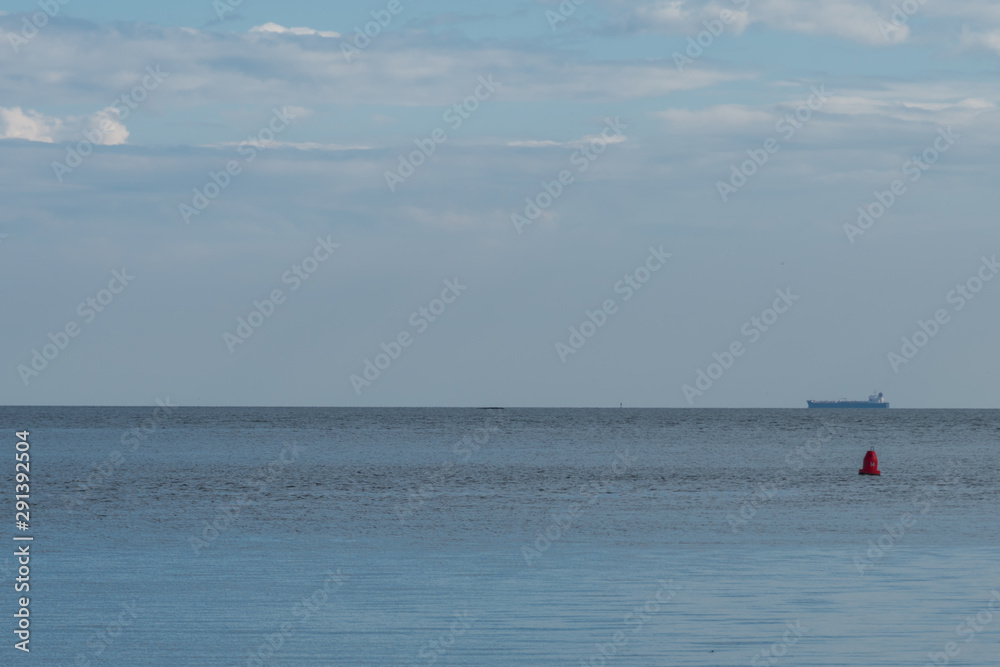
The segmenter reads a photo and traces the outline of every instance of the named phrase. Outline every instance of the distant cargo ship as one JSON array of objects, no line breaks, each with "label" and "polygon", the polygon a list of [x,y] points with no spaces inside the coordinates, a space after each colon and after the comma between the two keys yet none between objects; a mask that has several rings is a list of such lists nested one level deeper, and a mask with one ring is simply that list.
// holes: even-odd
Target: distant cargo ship
[{"label": "distant cargo ship", "polygon": [[889,403],[884,400],[882,391],[877,393],[870,395],[867,401],[853,401],[845,399],[834,401],[819,401],[807,400],[808,408],[889,408]]}]

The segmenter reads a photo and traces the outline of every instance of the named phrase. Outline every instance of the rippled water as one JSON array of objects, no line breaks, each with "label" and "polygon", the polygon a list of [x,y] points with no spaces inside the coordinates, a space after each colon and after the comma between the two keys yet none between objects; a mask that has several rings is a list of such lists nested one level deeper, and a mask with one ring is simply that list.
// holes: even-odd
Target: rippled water
[{"label": "rippled water", "polygon": [[[1000,600],[990,608],[991,591],[1000,591],[999,471],[1000,411],[268,409],[176,409],[168,414],[140,408],[0,408],[12,453],[15,430],[31,430],[33,518],[32,659],[37,665],[587,665],[931,665],[928,653],[956,665],[998,665],[1000,653]],[[882,477],[861,477],[856,473],[869,446],[877,448]],[[3,471],[3,497],[12,495],[13,456]],[[0,662],[14,659],[9,621]],[[4,581],[13,578],[13,557],[0,556]],[[8,582],[2,608],[14,610],[14,595]]]}]

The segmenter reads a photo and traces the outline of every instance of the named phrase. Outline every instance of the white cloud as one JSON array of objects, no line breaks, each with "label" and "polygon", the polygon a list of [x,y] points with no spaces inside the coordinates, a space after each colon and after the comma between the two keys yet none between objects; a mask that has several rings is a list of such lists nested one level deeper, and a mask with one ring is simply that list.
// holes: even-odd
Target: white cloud
[{"label": "white cloud", "polygon": [[321,31],[305,27],[285,27],[272,22],[269,22],[261,25],[252,27],[248,32],[253,33],[292,34],[299,36],[318,36],[326,38],[339,38],[341,34],[333,31]]},{"label": "white cloud", "polygon": [[[326,151],[330,152],[343,151],[372,150],[372,146],[362,145],[347,145],[332,143],[308,142],[291,142],[274,141],[264,144],[253,144],[259,148],[272,149],[288,148],[303,151]],[[213,144],[209,144],[204,147],[237,147],[242,146],[245,142],[221,142]]]},{"label": "white cloud", "polygon": [[764,109],[741,105],[729,104],[694,110],[677,108],[654,113],[656,117],[666,122],[668,126],[680,130],[712,130],[720,133],[741,132],[754,128],[774,124],[775,114]]},{"label": "white cloud", "polygon": [[706,29],[704,22],[718,20],[724,10],[732,12],[732,19],[725,28],[725,34],[738,34],[751,24],[759,24],[767,28],[807,34],[830,35],[858,42],[874,45],[894,44],[906,41],[911,33],[906,23],[893,24],[893,3],[882,0],[755,0],[748,3],[718,3],[713,0],[656,0],[636,8],[631,14],[629,22],[636,29],[677,34],[693,34]]},{"label": "white cloud", "polygon": [[685,28],[690,27],[693,17],[693,10],[685,9],[683,0],[660,0],[649,5],[641,6],[636,9],[636,15],[639,19],[664,28]]},{"label": "white cloud", "polygon": [[974,32],[965,27],[961,36],[961,45],[968,48],[984,48],[1000,54],[1000,30],[985,32]]},{"label": "white cloud", "polygon": [[888,119],[912,123],[965,124],[985,112],[996,111],[997,104],[981,98],[967,98],[948,101],[939,101],[932,99],[906,98],[895,95],[883,96],[869,92],[854,91],[848,94],[831,97],[824,107],[825,112],[849,116],[881,116]]},{"label": "white cloud", "polygon": [[9,108],[0,107],[0,139],[23,139],[31,141],[51,143],[55,141],[54,137],[61,127],[59,119],[45,116],[32,110],[24,111],[19,107]]},{"label": "white cloud", "polygon": [[[826,91],[827,100],[811,112],[801,125],[809,127],[802,132],[817,146],[862,150],[879,150],[894,156],[897,149],[885,146],[906,146],[915,141],[920,141],[940,127],[954,127],[959,133],[971,128],[991,127],[1000,122],[1000,87],[985,89],[981,86],[954,84],[942,87],[913,84],[894,84],[875,90],[844,90],[837,93]],[[698,109],[668,109],[651,114],[663,122],[663,131],[690,146],[730,149],[760,141],[779,132],[778,123],[805,105],[805,96],[757,106],[739,105],[719,105]]]},{"label": "white cloud", "polygon": [[22,139],[30,141],[47,143],[88,140],[98,145],[118,145],[126,142],[129,132],[120,119],[118,110],[112,106],[87,116],[69,116],[62,118],[54,116],[48,116],[33,110],[24,110],[20,107],[5,108],[0,106],[0,139]]},{"label": "white cloud", "polygon": [[[714,23],[716,32],[721,24],[723,32],[729,34],[741,34],[750,23],[748,12],[740,9],[734,4],[725,4],[694,2],[690,0],[656,0],[651,3],[637,7],[634,11],[630,23],[641,30],[648,30],[673,34],[694,34],[706,29],[705,22]],[[723,15],[727,17],[724,23],[720,22]]]},{"label": "white cloud", "polygon": [[[414,206],[404,206],[399,210],[402,216],[416,224],[430,228],[446,230],[470,230],[481,226],[489,219],[480,212],[470,213],[464,213],[451,210],[443,211],[437,208],[425,208]],[[501,224],[508,223],[505,215]]]},{"label": "white cloud", "polygon": [[510,147],[544,148],[553,147],[562,147],[567,145],[567,142],[560,142],[553,140],[515,140],[513,141],[508,141],[506,145]]},{"label": "white cloud", "polygon": [[301,119],[312,115],[313,111],[312,109],[299,106],[289,105],[285,105],[283,108],[285,113],[289,114],[292,118]]},{"label": "white cloud", "polygon": [[417,34],[383,34],[378,48],[371,48],[348,63],[336,39],[261,39],[262,33],[232,35],[186,29],[145,26],[140,32],[109,26],[82,25],[59,25],[59,30],[39,31],[31,69],[18,68],[11,50],[0,49],[0,98],[9,106],[34,106],[64,103],[67,82],[73,82],[77,102],[105,105],[123,92],[123,86],[141,74],[134,63],[155,62],[171,75],[162,94],[146,105],[187,109],[216,104],[296,105],[314,107],[335,104],[389,104],[399,106],[446,106],[466,98],[476,90],[480,77],[491,78],[500,84],[496,94],[506,102],[552,100],[618,101],[670,94],[748,77],[707,67],[679,73],[669,56],[656,60],[573,60],[562,54],[493,44],[482,47],[445,43]]},{"label": "white cloud", "polygon": [[119,111],[112,106],[83,119],[84,130],[99,130],[103,136],[99,144],[108,145],[118,145],[125,144],[129,136],[129,131],[121,120]]},{"label": "white cloud", "polygon": [[808,34],[826,34],[872,45],[881,45],[904,42],[910,34],[907,25],[896,25],[891,22],[891,11],[881,11],[868,2],[856,0],[827,0],[819,2],[807,2],[800,0],[760,0],[760,4],[751,11],[752,16],[759,16],[761,21],[771,27]]},{"label": "white cloud", "polygon": [[562,142],[551,140],[513,140],[505,143],[509,147],[544,148],[554,147],[569,148],[579,148],[583,146],[599,139],[608,144],[614,144],[623,143],[628,140],[626,135],[616,135],[609,138],[596,133],[596,135],[587,135],[581,138]]}]

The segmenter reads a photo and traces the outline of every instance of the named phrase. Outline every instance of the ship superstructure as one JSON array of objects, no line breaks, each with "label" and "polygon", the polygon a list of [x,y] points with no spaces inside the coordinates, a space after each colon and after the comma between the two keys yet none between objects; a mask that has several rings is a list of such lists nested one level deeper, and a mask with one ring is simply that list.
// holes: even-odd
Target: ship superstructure
[{"label": "ship superstructure", "polygon": [[855,401],[844,399],[833,401],[821,401],[807,400],[808,408],[871,408],[882,409],[889,408],[889,403],[885,400],[882,392],[876,392],[869,396],[868,401]]}]

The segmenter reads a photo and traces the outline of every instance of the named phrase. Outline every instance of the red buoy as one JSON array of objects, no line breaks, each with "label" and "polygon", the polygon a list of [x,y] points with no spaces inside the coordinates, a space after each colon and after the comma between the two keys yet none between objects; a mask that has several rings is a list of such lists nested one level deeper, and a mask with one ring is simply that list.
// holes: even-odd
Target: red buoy
[{"label": "red buoy", "polygon": [[862,469],[859,470],[859,474],[864,475],[881,475],[880,471],[878,468],[878,458],[873,448],[868,450],[864,458]]}]

